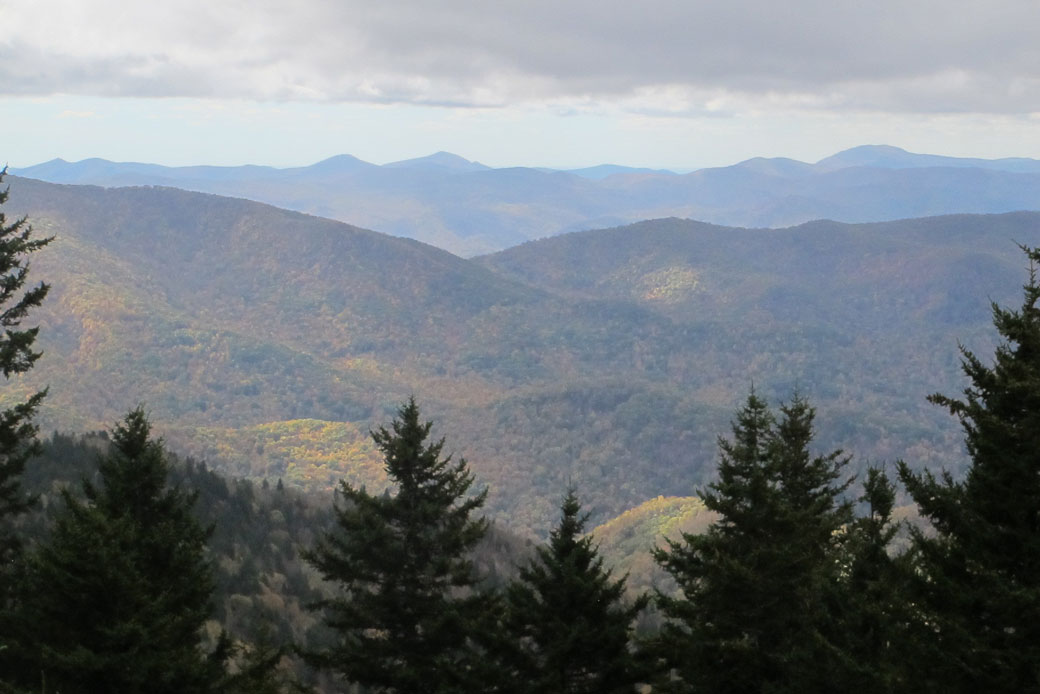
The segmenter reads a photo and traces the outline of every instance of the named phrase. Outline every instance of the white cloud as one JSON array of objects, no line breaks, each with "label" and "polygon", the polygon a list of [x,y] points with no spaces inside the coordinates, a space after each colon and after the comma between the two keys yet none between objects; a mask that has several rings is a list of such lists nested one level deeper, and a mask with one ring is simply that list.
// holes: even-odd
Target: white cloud
[{"label": "white cloud", "polygon": [[648,112],[707,114],[779,104],[801,108],[876,111],[1026,113],[1040,111],[1034,96],[1040,86],[1040,6],[1033,0],[804,0],[784,2],[775,0],[648,0],[638,3],[615,0],[439,0],[300,0],[290,3],[261,0],[167,0],[161,3],[128,3],[123,0],[0,0],[0,94],[39,95],[58,93],[109,96],[161,96],[494,106],[521,103],[629,103]]}]

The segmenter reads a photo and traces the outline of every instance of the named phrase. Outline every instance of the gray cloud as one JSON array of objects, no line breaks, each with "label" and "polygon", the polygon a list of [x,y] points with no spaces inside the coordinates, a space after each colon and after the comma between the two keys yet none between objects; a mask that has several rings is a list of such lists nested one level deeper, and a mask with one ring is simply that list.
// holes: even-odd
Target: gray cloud
[{"label": "gray cloud", "polygon": [[912,112],[1040,112],[1040,6],[1033,0],[859,0],[728,0],[648,0],[638,3],[609,0],[455,0],[237,1],[169,0],[163,3],[126,3],[109,0],[0,0],[0,94],[68,93],[116,96],[181,96],[431,103],[496,106],[522,101],[621,100],[634,108],[696,110],[718,99],[734,107],[768,101],[801,108],[844,108]]}]

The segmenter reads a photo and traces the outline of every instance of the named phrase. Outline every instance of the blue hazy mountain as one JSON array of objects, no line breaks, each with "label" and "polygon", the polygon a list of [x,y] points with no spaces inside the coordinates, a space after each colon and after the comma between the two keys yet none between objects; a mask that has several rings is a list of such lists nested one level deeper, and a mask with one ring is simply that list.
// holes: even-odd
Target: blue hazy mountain
[{"label": "blue hazy mountain", "polygon": [[105,186],[161,185],[248,199],[325,217],[395,235],[418,239],[466,257],[496,251],[530,240],[572,231],[621,225],[653,218],[678,217],[731,226],[779,228],[819,219],[858,223],[957,213],[998,213],[1021,210],[1040,210],[1040,160],[1018,158],[987,160],[916,154],[891,146],[866,146],[849,149],[812,164],[784,158],[754,158],[726,167],[700,169],[687,174],[605,165],[568,171],[525,167],[491,168],[447,152],[378,166],[343,154],[309,166],[283,169],[260,166],[217,167],[211,166],[167,167],[143,163],[116,163],[94,158],[72,163],[58,159],[12,172],[48,182],[90,184]]},{"label": "blue hazy mountain", "polygon": [[491,168],[477,162],[473,162],[452,153],[442,151],[425,157],[416,158],[389,163],[384,165],[385,168],[412,169],[417,169],[456,173],[488,170]]},{"label": "blue hazy mountain", "polygon": [[1024,158],[1004,158],[991,160],[976,158],[962,158],[936,155],[912,153],[897,147],[881,145],[866,145],[849,149],[822,160],[815,165],[816,170],[832,170],[860,166],[895,169],[900,168],[947,167],[962,168],[975,168],[1022,173],[1040,173],[1040,160]]},{"label": "blue hazy mountain", "polygon": [[567,169],[566,172],[575,175],[596,180],[603,179],[613,175],[636,174],[667,175],[677,175],[673,171],[662,169],[638,168],[609,164],[603,164],[595,166],[575,169]]}]

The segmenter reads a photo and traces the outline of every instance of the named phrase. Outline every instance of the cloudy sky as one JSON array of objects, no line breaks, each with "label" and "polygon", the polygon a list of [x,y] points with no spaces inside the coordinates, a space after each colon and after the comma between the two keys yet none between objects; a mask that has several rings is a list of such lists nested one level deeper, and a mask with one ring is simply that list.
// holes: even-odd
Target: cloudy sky
[{"label": "cloudy sky", "polygon": [[685,169],[728,164],[753,156],[787,156],[810,162],[857,144],[890,144],[921,152],[978,157],[1040,156],[1040,3],[1035,0],[493,0],[167,0],[0,0],[0,162],[23,167],[55,157],[76,160],[92,156],[178,165],[191,163],[301,165],[345,152],[379,164],[445,149],[492,166],[531,165],[574,167],[606,163]]}]

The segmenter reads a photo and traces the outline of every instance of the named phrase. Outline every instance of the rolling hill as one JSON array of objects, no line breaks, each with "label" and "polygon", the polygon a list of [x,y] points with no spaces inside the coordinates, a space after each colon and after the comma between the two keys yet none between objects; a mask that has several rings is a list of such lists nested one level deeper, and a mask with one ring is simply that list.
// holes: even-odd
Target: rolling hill
[{"label": "rolling hill", "polygon": [[371,486],[381,485],[382,467],[367,439],[367,429],[386,422],[398,403],[414,393],[451,450],[465,456],[490,491],[489,511],[515,527],[542,533],[555,518],[560,494],[573,481],[598,523],[657,496],[687,496],[712,476],[716,438],[751,385],[775,402],[799,388],[819,407],[820,448],[846,447],[862,463],[904,458],[915,466],[959,466],[963,459],[956,424],[923,400],[930,391],[958,391],[957,341],[986,353],[991,349],[988,300],[1017,303],[1025,262],[1014,241],[1040,245],[1040,213],[956,216],[862,225],[818,222],[781,230],[726,228],[674,218],[554,237],[470,261],[430,246],[248,201],[166,188],[105,188],[52,184],[12,177],[7,213],[29,213],[38,233],[56,235],[54,243],[34,258],[32,276],[54,284],[40,317],[43,358],[28,378],[7,385],[4,399],[48,383],[45,429],[86,430],[106,427],[141,401],[171,445],[238,474],[327,490],[339,477]]}]

